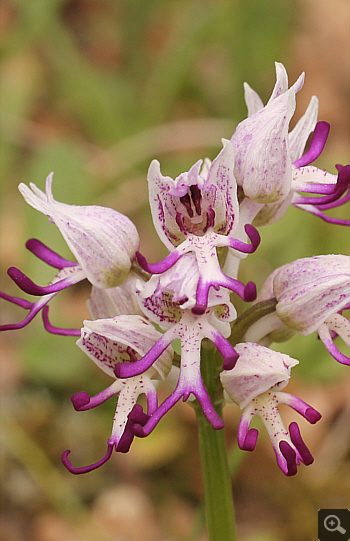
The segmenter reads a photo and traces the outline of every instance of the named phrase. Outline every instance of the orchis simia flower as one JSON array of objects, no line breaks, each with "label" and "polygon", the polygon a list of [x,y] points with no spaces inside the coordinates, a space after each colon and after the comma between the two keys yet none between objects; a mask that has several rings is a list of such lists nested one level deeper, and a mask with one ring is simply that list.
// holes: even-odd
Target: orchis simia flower
[{"label": "orchis simia flower", "polygon": [[341,352],[334,343],[334,337],[339,336],[350,348],[350,323],[341,312],[350,308],[350,257],[342,255],[321,255],[297,260],[280,268],[275,274],[273,281],[273,287],[274,295],[277,300],[276,312],[283,324],[304,335],[308,335],[316,331],[330,354],[340,363],[350,365],[350,357]]},{"label": "orchis simia flower", "polygon": [[[54,200],[52,193],[52,181],[53,173],[46,178],[46,193],[44,193],[33,184],[29,187],[24,184],[20,184],[19,189],[26,201],[36,209],[48,216],[50,220],[58,227],[78,263],[66,260],[51,250],[37,239],[30,239],[25,246],[38,257],[50,265],[61,270],[48,286],[39,286],[18,269],[13,267],[9,269],[8,273],[12,279],[24,292],[42,297],[39,302],[33,303],[1,293],[3,298],[30,311],[27,317],[22,323],[4,326],[0,330],[6,330],[20,328],[27,324],[40,310],[44,308],[54,295],[60,291],[86,278],[97,288],[110,288],[115,287],[124,282],[127,277],[139,246],[139,237],[135,226],[127,217],[112,209],[96,206],[80,206],[64,204]],[[47,307],[43,311],[44,319],[47,330],[64,334],[70,334],[69,330],[57,329],[51,326],[47,319]]]},{"label": "orchis simia flower", "polygon": [[[234,175],[247,200],[243,202],[240,212],[251,220],[255,217],[255,225],[264,225],[272,223],[282,218],[290,204],[319,216],[326,221],[347,225],[350,221],[327,217],[324,211],[344,204],[349,198],[350,170],[337,165],[339,176],[328,173],[310,165],[321,153],[325,145],[329,131],[329,124],[325,122],[317,122],[318,106],[318,99],[313,96],[305,113],[292,131],[288,133],[290,121],[295,111],[295,95],[303,86],[304,74],[302,74],[293,86],[288,89],[288,76],[283,64],[276,63],[276,83],[269,101],[265,107],[259,95],[245,82],[245,98],[248,109],[248,117],[238,125],[231,139],[235,152]],[[308,150],[303,154],[308,138],[313,131],[313,135]],[[303,192],[318,196],[311,198],[299,195],[295,192]],[[246,222],[241,219],[241,227]]]},{"label": "orchis simia flower", "polygon": [[337,361],[343,364],[350,365],[350,358],[338,349],[334,340],[339,337],[350,348],[350,322],[341,312],[350,308],[350,257],[342,255],[322,255],[297,260],[274,270],[265,282],[259,292],[256,303],[273,298],[277,301],[275,311],[257,321],[250,327],[245,335],[245,339],[267,345],[274,341],[282,341],[287,340],[298,331],[302,336],[317,332],[328,351]]},{"label": "orchis simia flower", "polygon": [[257,295],[255,285],[251,281],[245,286],[239,281],[224,274],[220,266],[217,254],[217,247],[226,247],[246,253],[251,253],[255,251],[260,241],[260,237],[256,229],[250,224],[246,225],[245,230],[252,244],[232,238],[238,223],[239,213],[236,182],[233,173],[234,155],[231,143],[223,139],[223,149],[213,162],[206,160],[202,169],[202,160],[198,161],[187,173],[183,173],[174,180],[161,174],[159,162],[155,160],[151,163],[148,174],[150,205],[154,224],[158,234],[165,245],[171,252],[163,261],[150,265],[141,254],[137,254],[139,263],[143,269],[152,274],[162,273],[171,268],[181,257],[190,252],[194,253],[198,262],[199,275],[196,296],[197,301],[192,312],[198,315],[205,313],[208,302],[209,289],[223,287],[230,289],[246,301],[253,301]]},{"label": "orchis simia flower", "polygon": [[250,427],[252,418],[257,415],[262,419],[272,443],[280,469],[288,476],[297,474],[297,467],[301,462],[309,466],[313,461],[313,457],[302,439],[299,428],[296,422],[292,422],[289,426],[289,434],[285,427],[278,411],[278,404],[287,404],[300,414],[312,424],[316,423],[321,417],[317,411],[302,400],[291,394],[280,392],[288,383],[290,376],[291,368],[299,362],[285,354],[276,352],[257,344],[247,342],[238,344],[235,347],[239,357],[234,369],[222,372],[220,376],[222,384],[230,399],[237,403],[243,411],[238,430],[238,445],[242,450],[253,451],[256,445],[259,430]]},{"label": "orchis simia flower", "polygon": [[[157,393],[153,381],[159,379],[165,379],[171,369],[173,353],[172,348],[165,347],[151,366],[141,374],[127,379],[117,379],[108,388],[91,398],[87,392],[79,392],[71,398],[74,408],[78,411],[88,410],[101,404],[113,396],[118,395],[117,406],[111,435],[108,441],[106,455],[99,461],[89,466],[78,468],[73,467],[68,458],[70,451],[65,451],[62,456],[63,463],[71,472],[77,474],[89,472],[97,468],[109,459],[113,450],[124,453],[128,451],[134,437],[133,424],[143,425],[156,410],[158,405]],[[125,362],[135,364],[148,351],[153,347],[161,335],[149,321],[139,315],[122,315],[114,318],[100,319],[93,321],[85,321],[77,345],[106,373],[115,378],[115,368],[117,364]],[[146,396],[147,404],[147,413],[145,414],[136,402],[141,393]],[[132,410],[132,416],[127,419]]]}]

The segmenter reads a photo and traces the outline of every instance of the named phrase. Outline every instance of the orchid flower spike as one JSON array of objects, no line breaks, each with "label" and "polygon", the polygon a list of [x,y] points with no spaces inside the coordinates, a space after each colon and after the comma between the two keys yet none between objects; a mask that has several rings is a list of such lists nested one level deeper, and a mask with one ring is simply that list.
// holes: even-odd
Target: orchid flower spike
[{"label": "orchid flower spike", "polygon": [[253,451],[256,445],[259,430],[250,427],[252,418],[257,415],[262,419],[271,440],[278,464],[283,473],[289,476],[296,474],[298,465],[302,462],[306,465],[313,463],[313,457],[301,437],[299,428],[296,422],[292,422],[289,427],[289,434],[285,427],[278,411],[278,404],[287,404],[305,418],[313,425],[322,417],[316,410],[295,396],[280,391],[286,386],[290,378],[291,368],[299,362],[285,354],[276,352],[257,344],[247,342],[235,345],[239,357],[234,369],[223,371],[220,376],[222,384],[229,397],[240,406],[243,411],[238,430],[238,445],[242,450]]},{"label": "orchid flower spike", "polygon": [[55,201],[52,194],[52,186],[53,172],[46,179],[45,194],[33,184],[29,187],[22,183],[19,185],[19,189],[27,203],[47,216],[57,226],[84,272],[87,279],[95,286],[99,288],[108,288],[120,285],[127,277],[139,246],[139,237],[135,226],[127,217],[112,209],[93,205],[89,206],[79,206],[66,204]]},{"label": "orchid flower spike", "polygon": [[316,331],[327,349],[336,360],[343,364],[350,365],[350,357],[341,352],[335,345],[334,338],[338,336],[350,347],[350,321],[342,315],[342,311],[350,308],[350,257],[342,255],[321,255],[297,260],[280,268],[275,274],[273,282],[274,294],[277,300],[276,311],[283,324],[304,335],[308,335]]},{"label": "orchid flower spike", "polygon": [[[94,464],[76,469],[68,459],[69,451],[65,451],[62,456],[63,463],[71,472],[77,474],[86,473],[95,469],[106,462],[111,456],[113,449],[124,453],[128,451],[134,436],[133,428],[134,422],[142,426],[157,409],[158,401],[154,381],[159,379],[164,380],[171,369],[173,354],[172,347],[166,347],[157,359],[143,374],[127,379],[118,379],[106,389],[92,398],[87,392],[80,392],[71,397],[74,408],[78,411],[84,411],[95,407],[101,404],[111,397],[118,394],[118,401],[111,434],[107,444],[107,453],[101,460]],[[87,354],[99,368],[115,379],[115,368],[118,363],[136,363],[145,353],[149,351],[161,336],[154,326],[142,317],[137,315],[124,315],[113,318],[85,321],[77,344],[83,352]],[[146,395],[147,405],[147,414],[143,413],[142,408],[136,404],[138,397],[142,394]],[[133,410],[133,420],[127,417]]]},{"label": "orchid flower spike", "polygon": [[203,314],[207,308],[209,287],[225,287],[235,292],[246,301],[254,300],[256,295],[255,284],[249,283],[245,286],[239,281],[224,274],[218,261],[217,248],[225,246],[246,253],[251,253],[255,251],[260,241],[260,236],[254,227],[249,224],[246,227],[246,233],[250,239],[251,245],[233,238],[235,228],[238,224],[238,210],[237,187],[233,173],[233,148],[229,141],[223,140],[224,148],[212,163],[207,160],[201,170],[202,161],[197,162],[188,172],[181,175],[174,180],[161,174],[159,162],[153,160],[148,173],[150,205],[155,228],[162,241],[171,252],[163,261],[155,264],[149,264],[142,255],[138,253],[138,261],[143,269],[153,274],[162,273],[173,266],[182,256],[190,252],[195,254],[198,265],[198,283],[196,296],[197,302],[193,309],[195,314]]}]

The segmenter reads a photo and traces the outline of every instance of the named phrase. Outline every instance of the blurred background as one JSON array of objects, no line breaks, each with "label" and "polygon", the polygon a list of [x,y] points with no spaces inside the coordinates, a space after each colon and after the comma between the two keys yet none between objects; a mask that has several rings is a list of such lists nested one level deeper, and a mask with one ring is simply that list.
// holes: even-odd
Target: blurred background
[{"label": "blurred background", "polygon": [[[47,173],[55,171],[53,189],[56,200],[72,204],[96,204],[110,206],[128,215],[139,228],[142,252],[153,262],[167,254],[153,228],[148,203],[146,174],[151,159],[160,159],[163,173],[175,177],[203,156],[214,158],[221,148],[221,137],[229,138],[246,113],[242,82],[247,81],[267,102],[275,81],[274,60],[285,63],[292,84],[303,70],[307,81],[297,97],[298,105],[292,124],[302,115],[313,93],[320,97],[320,119],[331,123],[329,142],[317,165],[335,173],[335,163],[349,163],[349,42],[350,4],[345,0],[202,0],[2,0],[0,7],[1,49],[1,289],[12,295],[22,295],[6,274],[8,266],[17,266],[39,284],[45,285],[55,273],[23,248],[27,238],[36,237],[67,258],[71,256],[58,231],[46,218],[25,204],[17,189],[19,182],[33,182],[43,189]],[[3,333],[1,349],[1,452],[2,508],[0,539],[6,541],[198,541],[205,541],[201,479],[194,412],[187,404],[177,404],[148,439],[135,441],[128,455],[114,455],[107,465],[85,476],[73,476],[61,465],[60,456],[65,449],[72,449],[71,460],[77,466],[95,462],[104,454],[115,406],[112,400],[90,412],[74,412],[69,396],[84,389],[93,395],[111,383],[75,345],[75,338],[48,335],[39,317],[24,329]],[[315,457],[315,463],[287,479],[278,469],[268,436],[262,429],[255,453],[234,452],[239,413],[237,406],[227,406],[225,413],[239,534],[241,541],[309,541],[316,538],[318,508],[349,508],[348,399],[349,381],[346,368],[335,363],[314,335],[301,339],[297,337],[276,347],[300,360],[288,389],[321,411],[324,418],[314,427],[300,419],[302,434]],[[300,257],[326,253],[348,253],[348,235],[342,227],[328,224],[292,208],[281,223],[261,229],[262,245],[242,266],[242,281],[255,280],[259,286],[275,267]],[[90,289],[84,282],[59,295],[50,309],[52,324],[78,328],[88,315],[85,304]],[[24,316],[22,309],[1,300],[2,323],[20,321]],[[282,412],[286,425],[298,415],[286,410]]]}]

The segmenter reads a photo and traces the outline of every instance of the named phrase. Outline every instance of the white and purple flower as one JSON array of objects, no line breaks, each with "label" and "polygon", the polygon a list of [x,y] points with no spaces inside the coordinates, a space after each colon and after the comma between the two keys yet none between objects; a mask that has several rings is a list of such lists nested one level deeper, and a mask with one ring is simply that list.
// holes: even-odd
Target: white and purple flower
[{"label": "white and purple flower", "polygon": [[350,257],[342,255],[321,255],[313,257],[300,259],[283,266],[275,274],[273,281],[273,291],[277,300],[276,313],[284,325],[304,335],[308,335],[316,331],[327,349],[339,363],[350,365],[350,357],[341,352],[337,347],[334,340],[337,335],[350,347],[350,321],[341,313],[350,307]]},{"label": "white and purple flower", "polygon": [[259,430],[250,427],[252,418],[257,415],[261,418],[268,433],[274,449],[279,467],[286,475],[290,476],[297,473],[297,467],[301,462],[309,466],[313,461],[313,457],[303,441],[296,421],[291,423],[288,432],[283,423],[278,410],[278,404],[287,404],[305,418],[313,425],[322,417],[316,410],[297,397],[288,393],[280,392],[288,383],[292,366],[297,365],[299,361],[281,353],[276,352],[257,344],[247,342],[234,346],[239,356],[234,369],[223,371],[220,376],[222,384],[229,397],[240,406],[243,411],[238,430],[238,444],[241,449],[251,451],[255,449]]},{"label": "white and purple flower", "polygon": [[[168,329],[164,333],[144,357],[135,363],[118,364],[115,368],[116,375],[121,378],[133,377],[141,374],[151,366],[162,352],[176,339],[180,339],[181,345],[181,360],[179,376],[175,389],[154,413],[144,427],[138,431],[137,435],[142,436],[148,435],[168,410],[180,399],[187,400],[192,393],[197,398],[209,423],[215,428],[223,428],[223,422],[221,418],[216,412],[203,382],[201,374],[201,343],[206,338],[213,342],[224,359],[224,367],[228,369],[234,366],[238,357],[237,353],[225,336],[229,336],[230,332],[229,322],[236,318],[236,312],[229,299],[228,291],[211,292],[209,296],[209,304],[205,313],[200,315],[194,314],[190,306],[184,309],[181,302],[174,302],[172,293],[177,291],[176,282],[181,283],[181,277],[176,278],[176,265],[175,270],[171,269],[166,273],[173,276],[173,291],[168,289],[160,294],[158,290],[149,295],[148,283],[138,291],[140,306],[147,317],[164,329]],[[193,284],[189,283],[186,292],[186,298],[193,298]]]},{"label": "white and purple flower", "polygon": [[139,237],[135,226],[126,216],[112,209],[93,205],[89,206],[79,206],[66,204],[55,201],[52,194],[52,188],[53,172],[46,179],[45,194],[32,183],[30,188],[21,182],[19,189],[27,203],[47,216],[58,227],[68,246],[84,271],[87,279],[98,288],[107,288],[119,286],[127,277],[139,246]]},{"label": "white and purple flower", "polygon": [[138,253],[138,260],[143,269],[153,274],[163,273],[174,265],[181,257],[190,252],[195,254],[198,265],[198,280],[196,296],[197,301],[192,311],[199,315],[204,313],[207,307],[209,291],[211,287],[224,287],[233,291],[246,301],[254,300],[256,295],[255,286],[251,281],[245,286],[239,281],[224,274],[220,266],[217,254],[217,247],[227,247],[245,253],[251,253],[255,251],[260,241],[260,237],[253,225],[247,224],[245,230],[252,244],[235,239],[234,234],[239,219],[238,210],[237,187],[233,171],[234,157],[232,145],[229,141],[223,140],[224,148],[213,162],[206,161],[201,171],[201,161],[196,163],[188,173],[184,173],[174,180],[161,174],[158,161],[152,162],[148,173],[150,204],[155,227],[162,241],[171,252],[163,261],[155,264],[149,264],[142,255]]},{"label": "white and purple flower", "polygon": [[[235,158],[234,174],[238,184],[242,189],[247,200],[242,206],[240,213],[245,206],[249,206],[248,214],[255,217],[254,225],[266,225],[281,219],[291,204],[316,215],[329,222],[349,225],[350,221],[327,217],[324,211],[344,204],[350,197],[350,172],[348,167],[338,166],[338,175],[334,175],[310,165],[323,151],[329,132],[329,125],[325,122],[317,122],[318,108],[318,98],[313,96],[305,113],[290,133],[289,124],[295,110],[295,95],[302,88],[304,81],[303,73],[293,86],[288,89],[288,75],[283,65],[276,62],[276,83],[269,101],[265,107],[259,95],[245,82],[245,97],[249,116],[238,125],[231,139],[234,149]],[[307,140],[313,131],[313,136],[308,150],[304,153]],[[296,192],[303,192],[313,196],[300,195]]]},{"label": "white and purple flower", "polygon": [[[94,464],[79,468],[74,468],[68,459],[69,451],[65,451],[62,456],[63,463],[71,472],[77,474],[86,473],[95,469],[107,461],[111,456],[113,449],[119,452],[128,452],[134,436],[133,422],[127,418],[133,410],[134,421],[139,425],[148,420],[157,409],[158,403],[157,393],[153,382],[160,379],[164,380],[170,371],[172,363],[173,351],[171,347],[164,348],[152,365],[142,373],[128,379],[117,379],[115,373],[115,369],[118,363],[137,363],[154,345],[161,336],[151,323],[141,316],[135,315],[122,315],[114,318],[85,321],[77,344],[100,369],[117,380],[93,398],[86,392],[81,392],[71,397],[73,405],[78,412],[88,410],[101,404],[113,396],[118,395],[117,405],[111,434],[107,444],[107,453],[101,460]],[[147,414],[143,413],[141,406],[135,409],[137,399],[142,394],[146,395],[147,405]]]},{"label": "white and purple flower", "polygon": [[29,310],[27,317],[20,323],[2,325],[0,330],[8,330],[21,328],[26,325],[42,310],[45,327],[50,333],[79,335],[80,331],[73,329],[62,329],[52,326],[48,319],[48,303],[59,292],[87,278],[93,286],[100,289],[113,288],[123,283],[127,278],[139,247],[139,237],[135,226],[127,217],[112,209],[93,205],[89,206],[69,205],[55,201],[52,194],[52,185],[53,173],[46,178],[46,192],[44,193],[33,184],[29,187],[22,183],[19,189],[26,201],[36,209],[45,214],[58,227],[72,252],[76,258],[77,262],[66,260],[36,239],[30,239],[26,244],[27,249],[50,266],[60,270],[48,286],[39,286],[16,267],[8,268],[8,274],[21,290],[32,295],[41,296],[40,300],[34,303],[0,292],[0,296],[6,300]]}]

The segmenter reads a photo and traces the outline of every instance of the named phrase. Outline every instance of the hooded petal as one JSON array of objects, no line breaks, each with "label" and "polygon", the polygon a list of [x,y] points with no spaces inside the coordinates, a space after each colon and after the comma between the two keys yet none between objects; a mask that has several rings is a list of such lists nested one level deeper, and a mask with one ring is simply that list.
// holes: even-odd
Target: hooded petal
[{"label": "hooded petal", "polygon": [[292,164],[289,151],[288,138],[289,123],[295,109],[295,91],[291,89],[277,98],[264,108],[241,122],[237,127],[231,139],[235,152],[235,165],[234,172],[237,182],[243,189],[246,196],[259,203],[276,203],[286,198],[290,191],[292,176]]},{"label": "hooded petal", "polygon": [[203,236],[209,228],[213,228],[216,232],[227,235],[232,233],[233,227],[238,221],[238,210],[237,189],[233,171],[234,158],[232,145],[229,141],[223,140],[224,148],[211,164],[207,159],[202,167],[202,160],[198,161],[189,171],[181,174],[174,180],[161,174],[159,162],[155,160],[151,163],[148,174],[149,190],[149,197],[153,221],[157,232],[162,241],[170,251],[184,241],[188,235]]},{"label": "hooded petal", "polygon": [[248,342],[235,345],[235,349],[239,355],[236,365],[233,369],[224,371],[219,375],[224,388],[231,399],[237,403],[241,409],[248,405],[251,400],[272,388],[283,389],[287,384],[290,377],[291,368],[299,362],[289,356],[269,349],[260,345]]},{"label": "hooded petal", "polygon": [[350,302],[350,257],[341,255],[321,255],[297,260],[283,267],[276,273],[273,284],[274,293],[278,302],[276,309],[278,315],[284,324],[305,335],[311,334],[329,317],[339,311]]},{"label": "hooded petal", "polygon": [[60,230],[70,249],[84,270],[89,281],[97,287],[103,288],[115,287],[124,281],[128,274],[133,260],[139,247],[139,237],[135,226],[127,217],[112,209],[96,206],[78,206],[61,203],[54,200],[51,189],[53,172],[47,177],[45,194],[32,183],[29,187],[22,183],[19,185],[19,189],[28,204],[48,216]]},{"label": "hooded petal", "polygon": [[260,98],[252,91],[248,85],[245,86],[249,117],[239,124],[231,139],[235,152],[235,165],[234,172],[238,185],[242,186],[245,195],[254,201],[265,204],[282,202],[290,193],[292,167],[288,136],[289,123],[295,109],[295,95],[303,85],[304,79],[304,73],[288,91],[288,79],[286,71],[282,64],[276,62],[276,83],[268,104],[262,108]]},{"label": "hooded petal", "polygon": [[288,90],[288,75],[286,70],[283,64],[275,61],[276,78],[276,82],[270,98],[268,104],[270,103],[282,94],[286,93]]},{"label": "hooded petal", "polygon": [[[117,363],[132,362],[136,362],[147,353],[162,336],[148,321],[141,317],[136,315],[128,315],[93,321],[84,321],[84,326],[82,330],[81,338],[77,341],[77,345],[105,372],[115,378],[114,369]],[[149,377],[165,379],[171,368],[173,352],[172,348],[168,347],[153,364],[148,373]]]},{"label": "hooded petal", "polygon": [[249,84],[245,82],[244,85],[244,96],[248,111],[248,116],[250,116],[254,114],[264,108],[264,105],[261,99],[257,93],[257,92],[252,89]]}]

